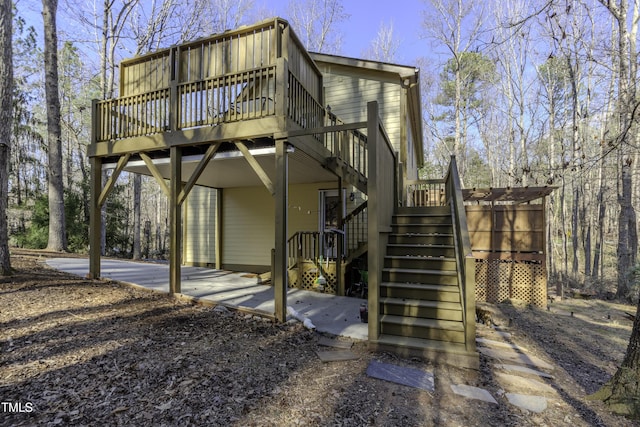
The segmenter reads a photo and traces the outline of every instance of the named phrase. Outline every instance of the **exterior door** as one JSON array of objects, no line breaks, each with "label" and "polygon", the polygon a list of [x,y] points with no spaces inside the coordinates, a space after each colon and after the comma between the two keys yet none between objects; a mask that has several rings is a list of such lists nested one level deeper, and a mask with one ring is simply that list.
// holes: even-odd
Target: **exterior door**
[{"label": "exterior door", "polygon": [[337,257],[337,245],[338,239],[337,234],[340,215],[344,218],[346,214],[346,192],[342,190],[342,203],[343,211],[339,212],[340,205],[339,200],[338,190],[320,190],[319,195],[319,231],[321,235],[321,250],[323,258],[334,259]]}]

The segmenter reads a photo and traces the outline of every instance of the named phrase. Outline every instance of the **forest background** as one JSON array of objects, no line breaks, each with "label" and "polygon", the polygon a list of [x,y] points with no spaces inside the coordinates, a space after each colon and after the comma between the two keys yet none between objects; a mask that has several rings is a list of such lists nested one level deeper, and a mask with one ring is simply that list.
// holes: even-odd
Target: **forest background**
[{"label": "forest background", "polygon": [[[422,178],[443,177],[450,155],[456,155],[464,187],[557,186],[547,201],[547,250],[550,281],[637,301],[637,224],[635,211],[640,199],[640,129],[638,125],[638,27],[640,11],[638,2],[594,0],[464,2],[460,0],[427,0],[416,3],[419,23],[408,40],[406,27],[401,38],[396,28],[408,23],[387,21],[369,23],[378,32],[357,56],[378,61],[411,64],[420,68],[426,155]],[[251,0],[86,0],[42,0],[42,4],[29,0],[20,0],[13,4],[13,81],[12,134],[8,152],[7,221],[10,246],[88,252],[89,174],[87,147],[90,141],[91,100],[117,97],[119,60],[277,15],[289,20],[308,50],[342,55],[345,38],[352,37],[350,22],[354,19],[341,0],[305,0],[288,2],[283,12]],[[107,203],[103,254],[132,258],[165,258],[168,250],[168,202],[152,178],[123,173]],[[47,94],[52,54],[57,55],[58,134],[50,126],[52,93]],[[53,10],[53,17],[36,24],[33,15]],[[46,34],[55,34],[53,53],[46,50]]]}]

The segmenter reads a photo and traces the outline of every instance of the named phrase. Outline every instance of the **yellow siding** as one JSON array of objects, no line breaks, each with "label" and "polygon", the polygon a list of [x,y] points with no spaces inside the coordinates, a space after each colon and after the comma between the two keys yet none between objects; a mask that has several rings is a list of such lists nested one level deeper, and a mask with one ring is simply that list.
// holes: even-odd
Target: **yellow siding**
[{"label": "yellow siding", "polygon": [[[225,189],[223,199],[223,241],[222,262],[227,265],[270,266],[270,252],[274,245],[275,228],[274,203],[273,198],[264,187],[252,187],[250,188],[239,188]],[[336,188],[336,182],[289,185],[289,220],[288,235],[292,236],[296,231],[317,231],[319,223],[319,190]],[[358,196],[354,202],[350,202],[348,196],[351,190],[347,190],[347,212],[353,210],[357,203],[363,202]]]},{"label": "yellow siding", "polygon": [[184,209],[183,238],[183,262],[187,264],[215,264],[215,258],[216,200],[216,190],[207,187],[195,186],[191,191],[185,202]]},{"label": "yellow siding", "polygon": [[274,199],[264,186],[258,187],[228,188],[223,191],[222,216],[223,229],[222,258],[223,265],[256,265],[269,266],[271,262],[270,251],[274,244],[275,230]]},{"label": "yellow siding", "polygon": [[[265,188],[261,186],[257,187],[229,188],[224,190],[222,208],[223,239],[222,246],[222,265],[239,266],[270,266],[270,254],[274,244],[275,228],[274,199]],[[184,224],[184,263],[215,264],[216,190],[195,186],[185,203]],[[292,236],[296,231],[317,231],[319,224],[319,190],[329,190],[337,188],[335,182],[289,185],[289,222],[288,235]],[[356,191],[354,203],[349,200],[350,189],[346,189],[347,214],[362,202],[362,195]]]},{"label": "yellow siding", "polygon": [[384,126],[395,149],[400,152],[400,145],[401,125],[402,121],[400,104],[401,100],[401,88],[398,82],[383,81],[370,78],[364,75],[349,75],[341,69],[322,69],[324,75],[325,97],[325,103],[331,106],[333,113],[346,123],[366,121],[367,117],[367,103],[371,101],[379,101],[379,112]]}]

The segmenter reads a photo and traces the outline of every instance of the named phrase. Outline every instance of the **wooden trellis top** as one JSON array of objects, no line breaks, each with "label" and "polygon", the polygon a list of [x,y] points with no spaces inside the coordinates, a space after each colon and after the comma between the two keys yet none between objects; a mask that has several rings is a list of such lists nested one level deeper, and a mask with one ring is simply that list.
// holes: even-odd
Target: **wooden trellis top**
[{"label": "wooden trellis top", "polygon": [[543,198],[551,193],[557,187],[547,186],[541,187],[517,187],[495,188],[484,188],[462,189],[464,202],[510,202],[519,204],[522,203],[528,203],[535,200]]}]

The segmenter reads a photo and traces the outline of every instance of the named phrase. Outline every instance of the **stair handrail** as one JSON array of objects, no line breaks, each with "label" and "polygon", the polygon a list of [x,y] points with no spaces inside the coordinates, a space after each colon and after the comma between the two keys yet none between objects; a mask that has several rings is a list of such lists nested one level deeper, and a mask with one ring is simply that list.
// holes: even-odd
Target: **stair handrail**
[{"label": "stair handrail", "polygon": [[[346,243],[344,246],[345,250],[344,258],[347,260],[351,259],[354,252],[358,250],[360,246],[358,243],[367,241],[367,218],[363,217],[368,206],[368,202],[366,199],[352,211],[343,218],[342,222],[345,232],[344,238]],[[357,244],[352,245],[353,238]]]},{"label": "stair handrail", "polygon": [[451,160],[445,181],[446,185],[446,197],[450,204],[453,218],[453,222],[456,256],[458,262],[459,284],[462,297],[463,311],[463,322],[465,330],[465,345],[468,351],[475,351],[475,261],[472,252],[461,185],[455,156],[451,156]]}]

